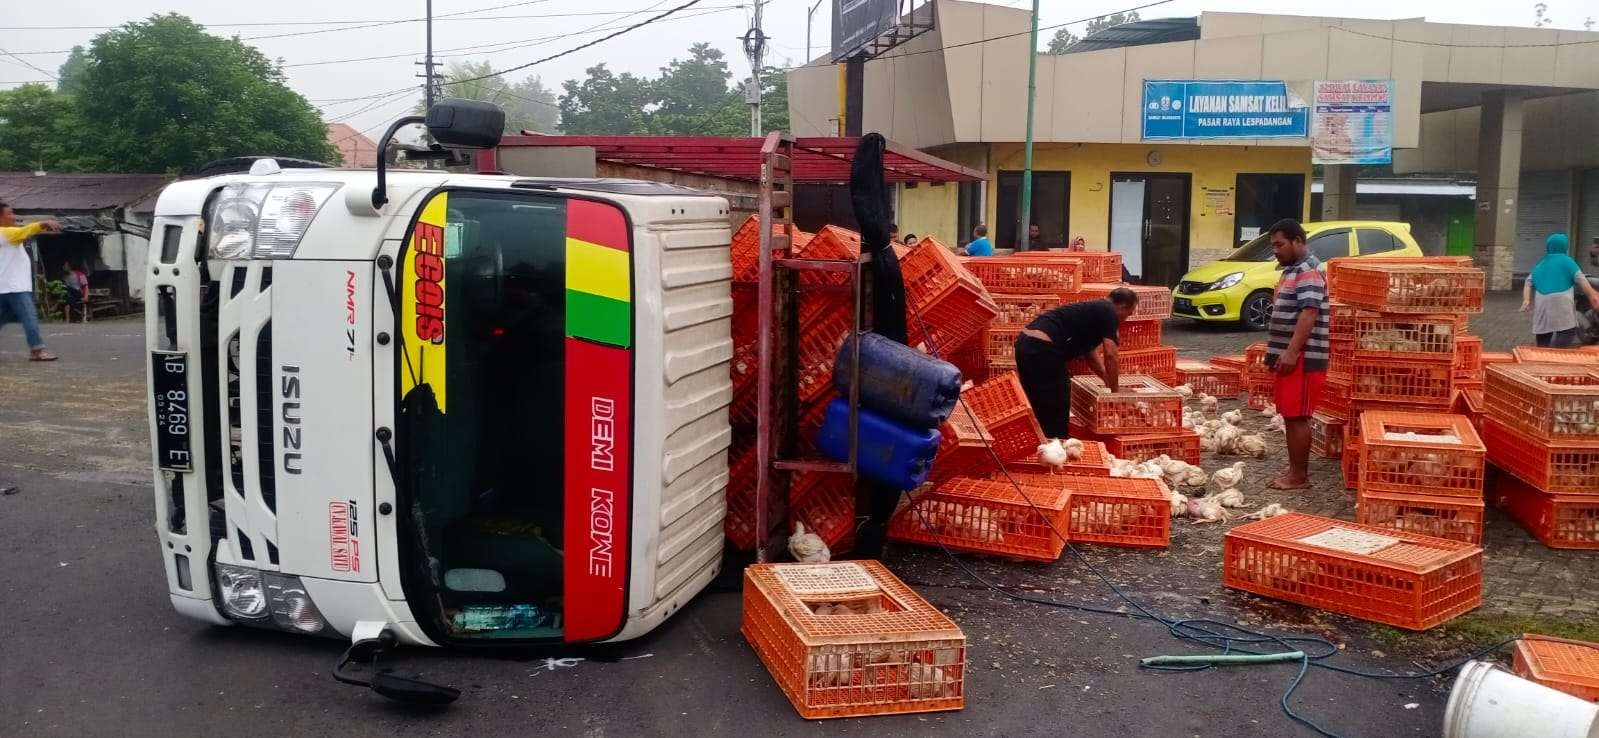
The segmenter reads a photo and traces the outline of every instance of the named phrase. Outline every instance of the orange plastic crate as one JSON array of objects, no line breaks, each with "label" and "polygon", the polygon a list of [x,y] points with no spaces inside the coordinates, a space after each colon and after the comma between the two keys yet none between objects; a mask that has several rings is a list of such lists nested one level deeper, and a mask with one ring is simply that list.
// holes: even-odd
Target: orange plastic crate
[{"label": "orange plastic crate", "polygon": [[1247,399],[1247,407],[1254,410],[1262,410],[1269,404],[1274,402],[1275,383],[1269,379],[1251,379],[1246,383]]},{"label": "orange plastic crate", "polygon": [[957,404],[948,420],[940,426],[941,442],[930,471],[928,481],[936,484],[955,476],[981,476],[996,467],[991,450],[992,437],[977,419],[964,407]]},{"label": "orange plastic crate", "polygon": [[1320,457],[1332,459],[1342,458],[1345,421],[1318,410],[1311,415],[1309,422],[1311,433],[1311,451]]},{"label": "orange plastic crate", "polygon": [[1268,345],[1264,342],[1257,342],[1248,346],[1244,355],[1244,360],[1241,369],[1246,379],[1253,377],[1271,376],[1271,369],[1265,364],[1268,352]]},{"label": "orange plastic crate", "polygon": [[1551,444],[1528,437],[1493,418],[1485,418],[1482,427],[1482,438],[1487,447],[1487,459],[1495,466],[1518,477],[1538,489],[1553,494],[1578,494],[1599,495],[1599,439]]},{"label": "orange plastic crate", "polygon": [[1353,348],[1356,356],[1363,358],[1390,358],[1447,362],[1453,366],[1456,360],[1456,339],[1465,329],[1464,321],[1457,315],[1398,315],[1359,311],[1354,317],[1355,331]]},{"label": "orange plastic crate", "polygon": [[1076,475],[1109,476],[1109,453],[1105,444],[1101,441],[1076,435],[1075,428],[1072,437],[1083,443],[1082,456],[1057,469],[1046,466],[1035,459],[1006,460],[1003,471],[996,468],[989,471],[988,477],[995,480],[1021,479],[1022,475],[1053,476],[1065,474]]},{"label": "orange plastic crate", "polygon": [[[1162,325],[1160,321],[1148,320],[1144,321],[1127,321],[1120,326],[1118,340],[1118,347],[1122,352],[1150,349],[1164,349],[1161,345],[1162,331]],[[1171,349],[1175,356],[1175,348]]]},{"label": "orange plastic crate", "polygon": [[1006,420],[1022,415],[1031,415],[1031,409],[1017,374],[1013,371],[999,374],[982,383],[964,391],[961,396],[961,400],[985,427],[990,429]]},{"label": "orange plastic crate", "polygon": [[1329,375],[1324,385],[1315,410],[1333,419],[1346,422],[1350,419],[1352,408],[1352,385],[1347,381],[1335,380]]},{"label": "orange plastic crate", "polygon": [[756,475],[756,448],[751,444],[741,448],[737,447],[729,450],[729,479],[726,491],[726,515],[724,519],[724,532],[729,541],[736,550],[753,550],[756,538],[756,514],[755,497]]},{"label": "orange plastic crate", "polygon": [[1497,474],[1490,494],[1496,505],[1519,523],[1534,537],[1550,548],[1565,549],[1599,550],[1599,495],[1559,495],[1546,493],[1509,474]]},{"label": "orange plastic crate", "polygon": [[[963,708],[966,641],[959,627],[874,560],[818,564],[755,564],[745,569],[740,630],[799,714],[806,720],[952,710]],[[842,606],[849,614],[817,614],[816,608]]]},{"label": "orange plastic crate", "polygon": [[1412,630],[1428,630],[1480,605],[1482,578],[1482,549],[1462,542],[1297,513],[1239,525],[1224,534],[1223,584],[1228,587]]},{"label": "orange plastic crate", "polygon": [[1182,429],[1168,433],[1110,436],[1104,441],[1108,450],[1118,458],[1141,462],[1164,455],[1199,466],[1203,457],[1198,433],[1191,429]]},{"label": "orange plastic crate", "polygon": [[1120,377],[1120,392],[1112,393],[1098,376],[1081,376],[1072,378],[1070,392],[1074,417],[1088,430],[1097,434],[1159,432],[1181,428],[1182,397],[1164,384],[1147,375],[1129,374]]},{"label": "orange plastic crate", "polygon": [[1055,561],[1063,551],[1069,526],[1068,509],[1069,493],[1060,485],[1037,485],[1019,480],[1017,485],[1007,481],[957,477],[917,496],[915,501],[897,514],[890,525],[889,536],[895,540],[928,545],[941,545],[953,549],[1041,561]]},{"label": "orange plastic crate", "polygon": [[920,241],[899,261],[905,285],[907,305],[920,308],[930,303],[932,299],[953,286],[961,283],[976,284],[976,280],[954,254],[941,244],[929,238]]},{"label": "orange plastic crate", "polygon": [[814,472],[797,472],[792,476],[790,497],[794,500],[790,514],[836,551],[842,551],[854,532],[856,508],[854,478],[849,474]]},{"label": "orange plastic crate", "polygon": [[1457,381],[1483,381],[1483,341],[1480,336],[1458,336],[1455,346],[1454,369]]},{"label": "orange plastic crate", "polygon": [[1178,359],[1175,365],[1178,383],[1188,385],[1196,396],[1201,393],[1226,398],[1235,397],[1242,392],[1241,372],[1233,368],[1219,367],[1205,361]]},{"label": "orange plastic crate", "polygon": [[1081,284],[1080,275],[1082,263],[1074,259],[1055,259],[1000,257],[980,257],[966,260],[965,266],[990,292],[1028,295],[1046,293],[1063,294],[1076,292]]},{"label": "orange plastic crate", "polygon": [[[1120,350],[1118,354],[1120,371],[1125,374],[1141,374],[1150,376],[1162,383],[1170,386],[1178,384],[1177,359],[1177,348],[1168,346],[1159,346],[1153,348]],[[1083,357],[1068,362],[1068,371],[1075,376],[1090,376],[1094,374],[1091,364]],[[1133,323],[1125,323],[1123,329]]]},{"label": "orange plastic crate", "polygon": [[1584,641],[1532,634],[1527,634],[1515,643],[1513,651],[1513,671],[1519,676],[1588,701],[1599,702],[1599,644]]},{"label": "orange plastic crate", "polygon": [[1032,258],[1054,258],[1065,257],[1077,260],[1083,263],[1081,277],[1083,282],[1117,282],[1121,280],[1123,259],[1119,252],[1097,251],[1071,251],[1063,249],[1051,249],[1047,250],[1031,250],[1017,253],[1013,256]]},{"label": "orange plastic crate", "polygon": [[[1422,414],[1401,412],[1368,411],[1361,414],[1360,431],[1362,466],[1359,489],[1363,492],[1383,492],[1393,494],[1463,497],[1480,500],[1483,492],[1485,453],[1483,442],[1467,418],[1458,415],[1437,413]],[[1395,435],[1407,433],[1435,437],[1439,440],[1413,440]],[[1449,443],[1442,439],[1453,436],[1459,443]]]},{"label": "orange plastic crate", "polygon": [[857,232],[834,225],[826,225],[820,229],[803,245],[795,245],[795,255],[810,259],[839,260],[853,260],[861,254],[861,237]]},{"label": "orange plastic crate", "polygon": [[1352,341],[1356,339],[1355,318],[1361,311],[1355,307],[1334,301],[1329,303],[1329,341]]},{"label": "orange plastic crate", "polygon": [[1453,399],[1453,364],[1388,358],[1384,359],[1369,359],[1357,357],[1353,361],[1352,399],[1430,405],[1447,407]]},{"label": "orange plastic crate", "polygon": [[[799,295],[801,314],[814,310],[817,316],[813,322],[801,325],[798,344],[798,391],[801,401],[812,401],[826,393],[833,385],[833,366],[838,350],[852,330],[852,309],[843,295],[823,292],[803,292]],[[821,305],[817,309],[811,305]]]},{"label": "orange plastic crate", "polygon": [[1524,363],[1573,364],[1599,368],[1599,353],[1590,347],[1566,349],[1519,346],[1511,351],[1517,362]]},{"label": "orange plastic crate", "polygon": [[1507,363],[1518,363],[1515,355],[1511,352],[1485,352],[1482,355],[1482,362],[1485,368],[1490,364]]},{"label": "orange plastic crate", "polygon": [[1393,313],[1477,313],[1482,311],[1485,283],[1483,271],[1474,267],[1431,264],[1381,264],[1362,261],[1344,266],[1340,270],[1340,283],[1334,290],[1339,301],[1361,308]]},{"label": "orange plastic crate", "polygon": [[[730,253],[733,272],[734,283],[756,283],[759,276],[759,217],[751,215],[733,234],[731,240]],[[797,253],[807,246],[813,235],[795,228],[792,233],[791,251]],[[774,225],[774,235],[781,235],[780,227]],[[782,256],[774,249],[774,256]]]},{"label": "orange plastic crate", "polygon": [[1351,340],[1334,340],[1329,342],[1329,357],[1327,379],[1349,383],[1353,384],[1354,374],[1355,342]]},{"label": "orange plastic crate", "polygon": [[1165,287],[1134,285],[1111,282],[1083,283],[1075,294],[1062,296],[1068,301],[1073,302],[1107,298],[1114,289],[1125,287],[1134,291],[1140,297],[1134,312],[1127,321],[1163,320],[1171,317],[1172,299],[1171,289]]},{"label": "orange plastic crate", "polygon": [[996,313],[996,307],[980,286],[958,282],[933,298],[916,313],[907,307],[907,331],[910,344],[932,353],[948,350],[961,345],[974,336],[981,335]]},{"label": "orange plastic crate", "polygon": [[1056,294],[996,294],[992,296],[997,309],[991,328],[1023,328],[1041,313],[1063,304]]},{"label": "orange plastic crate", "polygon": [[1024,414],[1013,416],[1006,420],[986,426],[994,439],[993,446],[995,452],[1006,462],[1034,459],[1037,454],[1037,447],[1045,441],[1041,427],[1030,410]]},{"label": "orange plastic crate", "polygon": [[1345,426],[1345,435],[1342,468],[1345,489],[1354,490],[1358,487],[1360,476],[1360,445],[1357,438],[1352,436],[1350,429],[1358,427],[1358,423],[1352,422]]},{"label": "orange plastic crate", "polygon": [[940,345],[935,353],[961,370],[963,381],[981,382],[987,379],[989,371],[986,356],[986,333],[981,333],[952,349]]},{"label": "orange plastic crate", "polygon": [[1599,369],[1570,365],[1496,364],[1486,367],[1484,396],[1488,415],[1515,429],[1547,441],[1590,441],[1599,427]]},{"label": "orange plastic crate", "polygon": [[[1233,369],[1241,373],[1249,359],[1249,354],[1239,354],[1235,355],[1222,355],[1212,356],[1209,360],[1210,364],[1220,369]],[[1263,360],[1265,345],[1260,343],[1261,349],[1261,357]]]},{"label": "orange plastic crate", "polygon": [[1474,263],[1471,257],[1463,256],[1399,257],[1381,257],[1363,256],[1361,257],[1341,257],[1329,259],[1326,264],[1330,295],[1336,300],[1343,286],[1344,268],[1353,264],[1374,265],[1413,265],[1418,264],[1451,267],[1472,267]]},{"label": "orange plastic crate", "polygon": [[1016,369],[1015,350],[1015,343],[1020,334],[1020,328],[1008,327],[990,327],[983,333],[985,348],[985,363],[993,370],[1012,370]]},{"label": "orange plastic crate", "polygon": [[1060,484],[1070,495],[1070,531],[1067,536],[1071,541],[1134,547],[1166,548],[1169,544],[1171,511],[1168,487],[1159,480],[1073,475],[1059,475]]},{"label": "orange plastic crate", "polygon": [[1481,499],[1360,491],[1357,495],[1357,522],[1368,525],[1393,529],[1480,545],[1482,541],[1485,505]]}]

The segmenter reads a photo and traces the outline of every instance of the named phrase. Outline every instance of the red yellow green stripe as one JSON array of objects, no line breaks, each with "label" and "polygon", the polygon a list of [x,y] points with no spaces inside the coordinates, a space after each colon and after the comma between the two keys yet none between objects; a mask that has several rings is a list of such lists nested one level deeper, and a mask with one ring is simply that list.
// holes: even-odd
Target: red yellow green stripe
[{"label": "red yellow green stripe", "polygon": [[614,205],[575,199],[567,202],[566,275],[566,336],[622,347],[630,347],[632,329],[630,243],[625,219],[621,210]]}]

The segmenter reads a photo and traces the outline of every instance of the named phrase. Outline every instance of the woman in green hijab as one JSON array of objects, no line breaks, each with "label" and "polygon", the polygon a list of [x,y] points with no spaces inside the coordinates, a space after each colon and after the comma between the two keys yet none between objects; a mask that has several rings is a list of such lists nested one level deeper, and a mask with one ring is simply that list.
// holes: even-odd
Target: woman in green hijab
[{"label": "woman in green hijab", "polygon": [[1563,348],[1577,344],[1577,317],[1575,307],[1575,290],[1579,288],[1585,291],[1591,304],[1599,306],[1599,293],[1583,275],[1577,262],[1569,256],[1569,244],[1566,234],[1556,233],[1546,238],[1546,255],[1533,268],[1524,284],[1524,299],[1521,311],[1533,309],[1533,329],[1537,346]]}]

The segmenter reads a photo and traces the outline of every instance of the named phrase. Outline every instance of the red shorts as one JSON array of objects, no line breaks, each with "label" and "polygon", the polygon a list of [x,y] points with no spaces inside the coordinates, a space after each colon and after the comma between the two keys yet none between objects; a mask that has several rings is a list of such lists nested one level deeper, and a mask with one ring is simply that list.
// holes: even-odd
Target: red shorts
[{"label": "red shorts", "polygon": [[1305,371],[1302,358],[1293,371],[1285,375],[1274,375],[1274,401],[1278,412],[1288,419],[1309,417],[1313,413],[1321,395],[1326,375],[1325,371]]}]

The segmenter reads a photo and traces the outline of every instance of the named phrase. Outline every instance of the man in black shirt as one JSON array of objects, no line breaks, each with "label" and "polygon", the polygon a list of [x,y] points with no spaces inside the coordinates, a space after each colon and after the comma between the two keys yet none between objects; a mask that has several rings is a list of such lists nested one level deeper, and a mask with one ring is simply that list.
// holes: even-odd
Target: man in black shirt
[{"label": "man in black shirt", "polygon": [[1046,438],[1068,438],[1070,409],[1070,377],[1067,364],[1071,359],[1084,357],[1112,391],[1119,390],[1119,362],[1118,355],[1119,327],[1135,310],[1138,300],[1137,292],[1124,287],[1113,290],[1106,299],[1066,304],[1038,314],[1017,337],[1015,351],[1018,376]]}]

